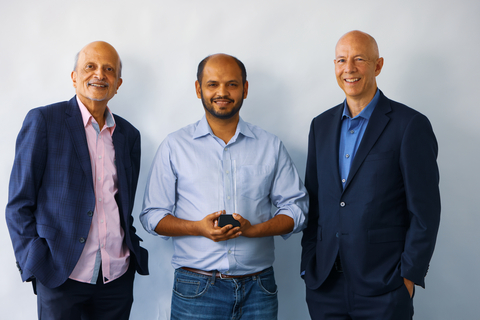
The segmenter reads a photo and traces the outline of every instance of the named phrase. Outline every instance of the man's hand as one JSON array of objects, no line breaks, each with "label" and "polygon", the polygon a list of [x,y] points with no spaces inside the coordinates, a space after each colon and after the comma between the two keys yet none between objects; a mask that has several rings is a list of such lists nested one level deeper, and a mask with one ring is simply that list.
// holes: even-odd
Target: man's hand
[{"label": "man's hand", "polygon": [[239,230],[243,236],[252,238],[257,237],[262,237],[280,235],[286,234],[292,231],[294,227],[294,222],[292,218],[286,215],[281,214],[277,215],[271,219],[259,224],[253,225],[250,222],[250,221],[244,218],[239,214],[233,213],[233,218],[240,222],[241,226]]},{"label": "man's hand", "polygon": [[414,282],[412,282],[412,281],[405,278],[404,279],[404,283],[410,295],[410,298],[414,297],[413,296],[414,286]]},{"label": "man's hand", "polygon": [[186,220],[175,217],[172,215],[167,215],[161,220],[160,220],[155,229],[158,234],[172,237],[179,236],[202,236],[210,239],[216,242],[223,241],[238,237],[242,234],[238,227],[234,228],[230,224],[222,228],[218,227],[218,218],[220,215],[225,213],[225,211],[218,211],[204,217],[201,221],[196,221]]},{"label": "man's hand", "polygon": [[243,236],[248,237],[256,237],[254,230],[255,230],[255,226],[252,226],[250,222],[239,214],[235,213],[233,213],[233,218],[238,221],[240,222],[240,231]]},{"label": "man's hand", "polygon": [[222,228],[218,227],[218,218],[221,214],[225,214],[225,211],[219,211],[208,215],[198,222],[197,227],[200,235],[210,239],[216,242],[223,241],[235,238],[241,235],[242,233],[239,227],[235,227],[234,229],[232,225],[227,225]]}]

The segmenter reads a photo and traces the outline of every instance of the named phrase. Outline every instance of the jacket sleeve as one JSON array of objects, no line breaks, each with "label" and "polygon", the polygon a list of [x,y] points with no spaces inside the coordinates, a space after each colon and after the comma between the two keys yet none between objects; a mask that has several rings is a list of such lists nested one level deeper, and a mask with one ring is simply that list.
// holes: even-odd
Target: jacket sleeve
[{"label": "jacket sleeve", "polygon": [[17,261],[17,266],[22,276],[22,280],[26,281],[33,276],[30,270],[29,271],[27,262],[30,248],[33,242],[38,239],[36,227],[36,220],[34,214],[37,208],[37,201],[38,191],[41,185],[46,163],[46,153],[47,145],[45,120],[40,110],[34,109],[27,114],[20,132],[17,138],[14,162],[10,178],[8,203],[6,207],[6,219],[14,250]]},{"label": "jacket sleeve", "polygon": [[308,142],[308,149],[306,169],[305,180],[305,185],[310,198],[308,213],[307,218],[308,216],[306,227],[303,231],[303,236],[301,242],[302,247],[301,266],[301,275],[306,270],[308,262],[311,259],[315,256],[315,251],[317,239],[318,219],[319,215],[318,208],[318,189],[317,166],[315,140],[314,119],[311,124]]},{"label": "jacket sleeve", "polygon": [[406,235],[405,248],[401,258],[401,271],[402,277],[406,278],[423,287],[425,286],[424,280],[435,245],[440,219],[440,212],[439,173],[437,163],[438,146],[430,123],[425,116],[419,114],[412,118],[405,131],[400,153],[400,166],[403,177],[408,211],[410,220],[410,224]]}]

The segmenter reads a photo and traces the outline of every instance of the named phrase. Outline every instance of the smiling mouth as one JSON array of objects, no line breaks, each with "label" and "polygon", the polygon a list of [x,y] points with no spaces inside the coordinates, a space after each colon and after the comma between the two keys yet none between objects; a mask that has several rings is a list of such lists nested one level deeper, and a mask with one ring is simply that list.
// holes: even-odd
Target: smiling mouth
[{"label": "smiling mouth", "polygon": [[354,83],[359,81],[361,79],[359,78],[355,78],[353,79],[343,79],[348,83]]},{"label": "smiling mouth", "polygon": [[91,83],[89,83],[87,84],[90,86],[91,86],[99,88],[107,88],[108,86],[108,84]]},{"label": "smiling mouth", "polygon": [[234,101],[230,99],[213,99],[212,102],[214,102],[216,104],[220,106],[224,106],[230,103],[233,103]]}]

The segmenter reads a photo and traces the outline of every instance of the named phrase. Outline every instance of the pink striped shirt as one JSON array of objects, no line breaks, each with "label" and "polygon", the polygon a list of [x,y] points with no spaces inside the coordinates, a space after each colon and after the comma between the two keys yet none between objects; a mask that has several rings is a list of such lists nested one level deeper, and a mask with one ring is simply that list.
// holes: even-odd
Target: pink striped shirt
[{"label": "pink striped shirt", "polygon": [[121,226],[119,210],[115,198],[117,191],[117,174],[115,162],[115,152],[112,137],[116,125],[113,116],[107,106],[104,126],[100,131],[98,124],[88,110],[77,97],[77,101],[81,112],[85,129],[90,157],[94,184],[94,190],[96,198],[96,204],[88,237],[79,260],[69,278],[80,282],[96,284],[101,262],[103,277],[103,282],[107,283],[118,278],[128,270],[130,252],[124,241],[124,231]]}]

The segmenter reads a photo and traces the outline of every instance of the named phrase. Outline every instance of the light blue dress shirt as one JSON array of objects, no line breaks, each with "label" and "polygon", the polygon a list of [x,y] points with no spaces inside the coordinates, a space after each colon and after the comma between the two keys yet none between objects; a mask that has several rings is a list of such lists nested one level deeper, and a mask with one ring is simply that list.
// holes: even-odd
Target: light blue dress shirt
[{"label": "light blue dress shirt", "polygon": [[344,102],[344,109],[342,117],[342,123],[340,139],[339,154],[339,167],[342,186],[345,187],[353,160],[360,144],[368,124],[371,115],[378,101],[380,95],[378,88],[375,95],[370,102],[356,117],[351,118],[346,99]]},{"label": "light blue dress shirt", "polygon": [[[288,153],[278,137],[240,119],[235,134],[227,144],[214,135],[204,115],[201,120],[167,136],[160,146],[154,159],[145,191],[143,209],[140,218],[142,224],[149,233],[157,235],[154,230],[160,220],[170,214],[182,219],[197,221],[214,212],[225,209],[228,213],[237,212],[250,221],[252,225],[267,221],[277,214],[283,214],[291,217],[295,223],[292,233],[300,232],[304,227],[308,205],[308,194]],[[216,270],[226,274],[239,275],[259,272],[273,265],[274,259],[274,237],[253,238],[241,237],[221,242],[215,242],[202,236],[181,236],[173,238],[174,251],[172,262],[174,268],[189,267],[207,271]],[[278,209],[272,212],[272,204]],[[286,239],[290,234],[282,235]]]}]

